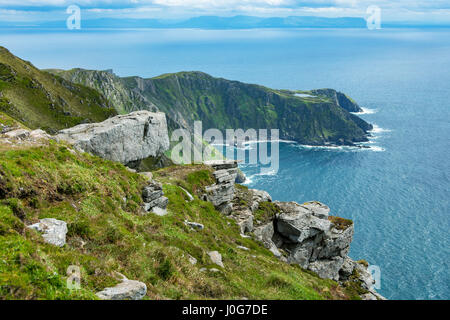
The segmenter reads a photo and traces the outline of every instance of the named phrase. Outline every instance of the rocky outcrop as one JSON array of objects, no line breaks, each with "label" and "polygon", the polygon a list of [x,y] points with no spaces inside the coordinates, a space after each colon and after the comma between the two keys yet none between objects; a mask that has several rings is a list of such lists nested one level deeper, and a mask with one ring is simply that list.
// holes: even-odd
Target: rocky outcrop
[{"label": "rocky outcrop", "polygon": [[66,243],[66,235],[68,231],[66,222],[50,218],[45,218],[47,219],[43,219],[38,223],[28,226],[28,228],[35,230],[41,233],[43,238],[45,242],[59,247],[63,247]]},{"label": "rocky outcrop", "polygon": [[165,114],[161,113],[154,113],[146,111],[140,111],[118,116],[108,119],[101,123],[83,124],[67,129],[59,131],[55,138],[72,143],[75,149],[93,154],[103,158],[125,164],[134,163],[146,158],[159,156],[169,148],[169,139]]},{"label": "rocky outcrop", "polygon": [[205,188],[206,193],[204,197],[209,201],[221,212],[227,215],[231,213],[233,209],[231,202],[234,198],[235,192],[235,181],[237,174],[237,168],[238,166],[237,161],[229,160],[215,160],[213,161],[206,161],[205,164],[210,166],[215,170],[213,174],[216,180],[215,184]]},{"label": "rocky outcrop", "polygon": [[18,145],[36,145],[51,139],[51,136],[44,131],[39,129],[35,130],[31,130],[19,128],[4,127],[0,135],[0,141],[4,143]]},{"label": "rocky outcrop", "polygon": [[344,109],[350,112],[361,112],[363,111],[361,107],[354,101],[346,95],[333,89],[319,89],[315,90],[312,90],[311,93],[315,95],[328,97],[329,98],[336,104],[343,108]]},{"label": "rocky outcrop", "polygon": [[102,291],[95,294],[102,300],[140,300],[145,297],[147,291],[147,287],[145,283],[133,280],[129,280],[123,275],[119,274],[122,278],[121,280],[122,282],[115,286],[110,288],[106,288]]},{"label": "rocky outcrop", "polygon": [[144,201],[143,209],[145,213],[151,212],[157,215],[162,216],[166,215],[167,213],[166,209],[169,201],[167,197],[164,197],[164,193],[162,189],[162,184],[149,178],[149,184],[143,189],[142,193],[142,197]]},{"label": "rocky outcrop", "polygon": [[268,192],[239,187],[233,201],[233,210],[230,215],[237,223],[240,228],[241,234],[250,233],[255,240],[259,241],[279,259],[291,264],[296,264],[315,273],[320,277],[342,282],[355,281],[368,293],[361,298],[372,298],[379,299],[383,298],[372,288],[374,281],[366,266],[349,258],[348,254],[353,237],[354,230],[353,221],[342,218],[330,216],[330,208],[322,203],[315,201],[299,204],[295,202],[273,202]]},{"label": "rocky outcrop", "polygon": [[224,268],[224,265],[222,261],[222,255],[217,251],[212,251],[207,253],[213,263],[223,268]]}]

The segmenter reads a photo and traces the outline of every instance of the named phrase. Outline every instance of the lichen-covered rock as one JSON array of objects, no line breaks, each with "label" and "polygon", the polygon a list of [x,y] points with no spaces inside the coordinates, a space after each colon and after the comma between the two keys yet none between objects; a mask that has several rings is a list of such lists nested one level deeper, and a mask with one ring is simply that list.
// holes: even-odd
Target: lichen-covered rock
[{"label": "lichen-covered rock", "polygon": [[59,140],[63,140],[73,144],[76,149],[96,155],[106,159],[126,164],[141,160],[151,156],[155,157],[164,153],[169,147],[169,140],[165,113],[153,113],[146,111],[138,111],[125,115],[120,115],[106,120],[100,123],[86,124],[82,124],[68,129],[62,130],[55,136]]},{"label": "lichen-covered rock", "polygon": [[336,256],[331,259],[327,259],[317,260],[308,264],[308,269],[312,271],[318,273],[319,277],[328,279],[339,280],[339,272],[344,262],[344,257]]},{"label": "lichen-covered rock", "polygon": [[205,164],[210,166],[216,170],[213,174],[216,180],[215,184],[211,186],[207,186],[205,189],[206,193],[206,199],[210,202],[221,212],[226,215],[230,214],[233,208],[231,203],[235,196],[235,186],[234,182],[237,175],[237,162],[228,160],[215,160],[213,161],[206,161]]},{"label": "lichen-covered rock", "polygon": [[196,222],[192,222],[185,220],[184,222],[188,227],[189,225],[192,229],[199,230],[200,230],[200,231],[204,229],[204,225]]},{"label": "lichen-covered rock", "polygon": [[167,197],[164,197],[164,194],[162,190],[162,185],[158,182],[153,180],[149,180],[149,184],[143,189],[142,193],[142,197],[144,201],[143,208],[144,212],[152,212],[159,216],[163,216],[167,214],[166,209],[169,201]]},{"label": "lichen-covered rock", "polygon": [[326,219],[322,219],[314,216],[312,211],[305,207],[293,202],[286,203],[282,202],[276,202],[282,211],[276,218],[277,231],[292,243],[301,243],[307,239],[315,236],[330,229],[331,222]]},{"label": "lichen-covered rock", "polygon": [[41,233],[44,241],[48,243],[59,247],[63,247],[66,243],[66,235],[68,231],[67,227],[67,223],[63,221],[50,218],[45,218],[47,219],[43,219],[38,223],[28,226],[28,228],[35,230]]},{"label": "lichen-covered rock", "polygon": [[250,206],[250,207],[253,212],[257,210],[261,202],[270,202],[273,200],[272,199],[269,193],[265,191],[253,189],[248,190],[252,193],[252,202]]},{"label": "lichen-covered rock", "polygon": [[253,232],[255,239],[259,241],[278,258],[279,258],[283,255],[281,253],[278,249],[277,245],[274,241],[274,238],[276,238],[276,234],[275,234],[273,222],[269,222],[269,223],[256,227]]},{"label": "lichen-covered rock", "polygon": [[24,139],[28,138],[30,134],[30,130],[22,129],[17,129],[5,133],[5,136],[12,139]]},{"label": "lichen-covered rock", "polygon": [[126,277],[122,276],[122,282],[115,286],[116,287],[106,288],[102,291],[96,294],[100,299],[105,300],[140,300],[145,297],[147,291],[147,287],[145,283],[138,281],[132,280],[128,280]]},{"label": "lichen-covered rock", "polygon": [[207,253],[213,263],[223,268],[224,268],[224,266],[222,260],[222,255],[217,251],[212,251]]}]

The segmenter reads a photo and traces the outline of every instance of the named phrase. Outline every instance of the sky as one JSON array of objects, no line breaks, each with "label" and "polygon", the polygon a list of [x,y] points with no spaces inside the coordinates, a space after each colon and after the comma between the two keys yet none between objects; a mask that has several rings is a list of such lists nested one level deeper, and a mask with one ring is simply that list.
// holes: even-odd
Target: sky
[{"label": "sky", "polygon": [[238,15],[246,15],[270,17],[299,16],[350,17],[367,17],[367,8],[372,5],[380,7],[384,21],[400,21],[426,23],[450,23],[450,0],[311,0],[307,1],[291,0],[133,0],[129,1],[121,0],[74,0],[70,1],[62,0],[0,0],[0,21],[37,21],[64,20],[67,16],[66,10],[68,6],[74,4],[80,7],[84,19],[109,18],[170,19],[184,19],[189,17],[205,15],[231,16]]}]

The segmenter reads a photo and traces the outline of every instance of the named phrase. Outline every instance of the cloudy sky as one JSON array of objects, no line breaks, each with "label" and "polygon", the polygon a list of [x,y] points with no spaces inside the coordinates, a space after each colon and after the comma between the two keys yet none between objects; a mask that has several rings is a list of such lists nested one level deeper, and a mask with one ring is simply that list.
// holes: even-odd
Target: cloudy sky
[{"label": "cloudy sky", "polygon": [[383,21],[404,21],[450,23],[450,0],[313,0],[306,1],[292,0],[133,0],[129,1],[121,0],[75,0],[71,1],[61,0],[0,0],[0,19],[4,21],[23,21],[58,20],[64,19],[68,15],[64,12],[69,5],[75,4],[82,8],[83,18],[183,18],[202,15],[212,15],[229,16],[241,14],[248,15],[271,16],[309,15],[332,17],[352,16],[357,17],[365,17],[367,8],[371,5],[376,5],[382,8]]}]

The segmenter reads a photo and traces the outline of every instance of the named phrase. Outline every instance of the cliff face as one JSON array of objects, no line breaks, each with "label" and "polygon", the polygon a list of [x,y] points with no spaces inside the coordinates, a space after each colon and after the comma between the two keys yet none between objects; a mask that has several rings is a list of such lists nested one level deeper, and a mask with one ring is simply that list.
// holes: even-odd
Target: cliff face
[{"label": "cliff face", "polygon": [[354,231],[353,221],[339,217],[329,215],[331,209],[322,203],[315,201],[299,204],[295,202],[274,202],[267,192],[259,190],[253,190],[233,183],[236,174],[237,162],[228,160],[206,162],[214,169],[215,184],[205,188],[206,194],[201,197],[212,202],[221,213],[234,219],[238,225],[242,237],[249,237],[261,242],[276,257],[282,262],[295,265],[314,272],[323,279],[331,279],[339,282],[343,287],[350,286],[356,288],[363,299],[385,299],[373,289],[374,281],[371,275],[367,270],[367,262],[357,262],[348,257]]},{"label": "cliff face", "polygon": [[41,128],[53,133],[60,129],[70,127],[83,122],[96,122],[104,120],[113,115],[118,114],[115,110],[103,96],[95,90],[82,85],[73,83],[36,68],[30,63],[16,57],[4,48],[0,46],[0,111],[14,118],[30,128]]},{"label": "cliff face", "polygon": [[293,140],[303,144],[317,145],[334,144],[351,144],[367,140],[367,131],[373,129],[371,125],[348,111],[359,111],[359,106],[343,94],[330,89],[314,91],[309,97],[297,96],[294,91],[275,90],[260,86],[213,77],[200,72],[185,72],[164,75],[149,79],[134,77],[122,78],[116,77],[106,83],[118,83],[118,86],[100,86],[102,75],[107,79],[111,79],[111,74],[76,69],[68,71],[53,71],[65,79],[96,88],[107,96],[123,97],[133,96],[132,105],[120,101],[119,105],[127,111],[132,111],[139,107],[150,111],[155,107],[167,114],[169,129],[181,127],[192,129],[194,121],[202,120],[204,129],[215,128],[223,130],[230,128],[240,128],[244,129],[255,128],[280,129],[280,138]]}]

